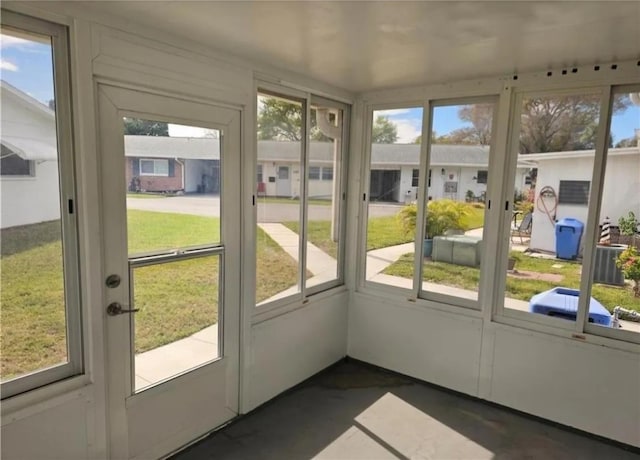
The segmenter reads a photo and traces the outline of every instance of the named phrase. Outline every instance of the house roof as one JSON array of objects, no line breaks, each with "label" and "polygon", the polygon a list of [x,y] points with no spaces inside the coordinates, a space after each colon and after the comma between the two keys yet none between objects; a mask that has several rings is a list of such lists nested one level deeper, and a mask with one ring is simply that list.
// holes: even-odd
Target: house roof
[{"label": "house roof", "polygon": [[[139,136],[127,135],[125,139],[126,156],[133,157],[175,158],[188,159],[219,159],[219,144],[217,139],[205,138]],[[488,167],[489,146],[449,145],[433,145],[431,149],[431,166],[453,166]],[[381,167],[394,165],[418,166],[420,156],[420,144],[372,144],[372,165]],[[297,162],[300,157],[301,144],[297,142],[258,140],[258,161],[285,162]],[[333,160],[333,144],[328,142],[310,142],[310,162],[318,164],[331,164]],[[527,163],[523,162],[519,166],[526,167]]]},{"label": "house roof", "polygon": [[[0,88],[3,102],[2,119],[2,130],[1,143],[13,153],[26,160],[56,160],[58,151],[55,138],[47,139],[42,137],[44,133],[40,129],[24,128],[24,124],[31,125],[23,120],[14,119],[7,108],[10,107],[9,100],[44,118],[46,124],[51,123],[52,133],[55,133],[55,113],[48,106],[3,80],[0,80]],[[29,131],[28,137],[22,134]],[[16,131],[22,135],[15,135]]]},{"label": "house roof", "polygon": [[[595,154],[595,150],[581,150],[577,151],[572,151],[554,152],[519,155],[519,161],[524,160],[529,161],[535,164],[540,163],[538,162],[579,158],[592,158]],[[607,154],[609,156],[617,156],[640,155],[640,145],[636,147],[614,148],[608,149]]]}]

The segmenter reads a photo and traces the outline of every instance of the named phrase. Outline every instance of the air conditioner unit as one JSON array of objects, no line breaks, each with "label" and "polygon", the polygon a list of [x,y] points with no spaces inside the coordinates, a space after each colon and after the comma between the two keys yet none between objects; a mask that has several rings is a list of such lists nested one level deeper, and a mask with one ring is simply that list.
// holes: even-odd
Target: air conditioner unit
[{"label": "air conditioner unit", "polygon": [[618,267],[617,269],[615,262],[620,253],[627,247],[623,245],[602,246],[598,245],[596,248],[594,266],[594,271],[593,282],[620,286],[624,285],[624,276]]}]

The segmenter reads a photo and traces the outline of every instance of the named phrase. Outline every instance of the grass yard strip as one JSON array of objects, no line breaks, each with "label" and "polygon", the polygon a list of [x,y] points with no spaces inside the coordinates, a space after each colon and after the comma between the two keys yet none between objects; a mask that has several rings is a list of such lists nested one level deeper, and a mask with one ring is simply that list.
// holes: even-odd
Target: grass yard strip
[{"label": "grass yard strip", "polygon": [[[560,286],[579,290],[581,266],[580,262],[537,258],[513,251],[510,256],[516,259],[516,270],[563,275],[562,283],[554,283],[542,280],[513,278],[508,276],[506,282],[506,297],[528,302],[533,295]],[[429,262],[424,263],[423,280],[443,285],[464,289],[477,290],[478,286],[480,273],[480,269],[439,262]],[[635,297],[629,286],[622,287],[594,284],[592,288],[592,297],[597,300],[611,312],[617,304],[632,310],[640,311],[640,299]],[[405,254],[397,261],[385,269],[383,273],[406,278],[413,278],[413,254]]]},{"label": "grass yard strip", "polygon": [[[332,257],[337,259],[338,243],[333,241],[331,238],[331,221],[309,221],[307,225],[307,233],[308,241],[310,242]],[[299,234],[299,221],[282,222],[282,224],[294,232]]]},{"label": "grass yard strip", "polygon": [[158,199],[167,198],[171,197],[171,195],[167,195],[156,193],[150,193],[138,192],[140,193],[133,192],[129,192],[131,193],[127,193],[127,198],[151,199]]},{"label": "grass yard strip", "polygon": [[414,241],[414,234],[406,235],[404,232],[396,216],[386,216],[384,217],[376,217],[368,219],[367,234],[367,250],[377,249],[397,245]]},{"label": "grass yard strip", "polygon": [[[4,380],[40,369],[66,362],[66,331],[62,263],[59,221],[2,230],[2,249],[0,287],[0,300],[3,326],[0,330],[0,374]],[[211,256],[139,268],[134,272],[134,291],[136,307],[142,310],[135,315],[136,327],[136,352],[146,351],[188,336],[218,321],[218,256]],[[130,210],[128,214],[129,222],[129,248],[132,253],[147,252],[152,250],[193,246],[219,241],[219,218]],[[257,229],[258,302],[297,284],[297,263],[260,229]]]},{"label": "grass yard strip", "polygon": [[[257,204],[270,204],[268,203],[277,204],[300,204],[299,198],[273,197],[257,197]],[[331,206],[332,202],[330,199],[311,198],[306,201],[310,205]]]}]

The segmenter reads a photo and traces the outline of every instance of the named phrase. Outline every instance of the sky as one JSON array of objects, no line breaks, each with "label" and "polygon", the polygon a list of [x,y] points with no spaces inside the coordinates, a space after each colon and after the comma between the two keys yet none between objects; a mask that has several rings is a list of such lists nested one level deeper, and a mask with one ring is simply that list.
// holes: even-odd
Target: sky
[{"label": "sky", "polygon": [[[45,104],[54,97],[51,47],[50,44],[27,40],[2,33],[0,37],[0,78]],[[396,125],[398,133],[398,143],[412,143],[422,130],[422,108],[406,108],[375,112],[388,117]],[[614,142],[634,136],[634,129],[640,128],[640,106],[632,106],[624,112],[615,115],[612,121],[612,130]],[[458,106],[439,107],[433,121],[433,128],[438,135],[444,135],[469,124],[457,119]],[[175,125],[169,125],[169,134],[173,137],[201,137],[207,133],[199,128]]]}]

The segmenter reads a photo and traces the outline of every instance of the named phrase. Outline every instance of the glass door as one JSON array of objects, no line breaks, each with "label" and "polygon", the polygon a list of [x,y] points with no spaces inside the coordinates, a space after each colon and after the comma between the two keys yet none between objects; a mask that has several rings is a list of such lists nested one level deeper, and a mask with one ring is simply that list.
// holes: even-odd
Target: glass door
[{"label": "glass door", "polygon": [[223,180],[239,176],[239,111],[102,85],[99,89],[102,181],[104,217],[106,314],[109,356],[109,391],[111,403],[111,455],[118,458],[162,456],[237,415],[238,396],[239,284],[239,181]]}]

